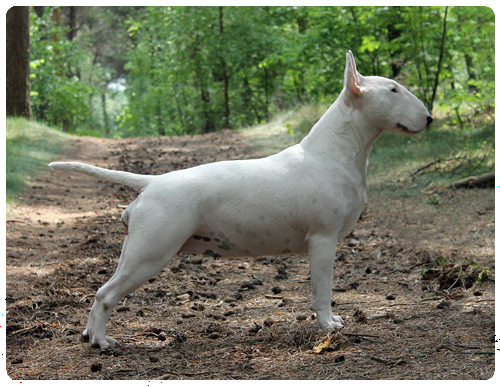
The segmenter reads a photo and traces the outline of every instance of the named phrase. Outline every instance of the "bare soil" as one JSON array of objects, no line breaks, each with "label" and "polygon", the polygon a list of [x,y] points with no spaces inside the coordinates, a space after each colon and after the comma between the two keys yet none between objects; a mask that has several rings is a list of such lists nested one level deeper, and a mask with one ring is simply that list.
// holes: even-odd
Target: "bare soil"
[{"label": "bare soil", "polygon": [[[368,193],[369,203],[356,228],[339,246],[334,277],[333,310],[344,318],[345,328],[332,335],[330,345],[319,355],[312,349],[328,338],[317,326],[314,313],[310,311],[310,285],[308,256],[263,257],[256,259],[226,259],[180,254],[158,274],[117,306],[108,324],[108,334],[121,342],[119,348],[102,352],[80,339],[95,293],[113,274],[124,237],[124,228],[120,221],[121,211],[137,194],[128,188],[81,175],[48,171],[32,181],[7,221],[6,253],[7,283],[7,374],[14,379],[471,379],[488,379],[494,374],[494,189],[441,191],[439,204],[432,204],[424,192],[410,198]],[[261,156],[240,134],[226,131],[199,136],[107,140],[80,137],[71,145],[63,159],[81,161],[109,168],[149,174],[158,174],[213,161]]]}]

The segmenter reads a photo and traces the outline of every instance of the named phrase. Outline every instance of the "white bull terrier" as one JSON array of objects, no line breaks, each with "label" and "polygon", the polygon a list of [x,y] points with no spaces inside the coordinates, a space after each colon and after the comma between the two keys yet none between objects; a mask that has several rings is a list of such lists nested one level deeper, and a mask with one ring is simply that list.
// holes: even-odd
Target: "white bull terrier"
[{"label": "white bull terrier", "polygon": [[178,253],[205,254],[216,258],[269,256],[291,254],[309,254],[312,289],[312,308],[316,313],[319,326],[329,331],[342,328],[343,318],[333,315],[331,308],[332,279],[337,242],[351,231],[360,216],[365,200],[367,159],[376,138],[384,131],[413,135],[424,130],[433,120],[420,100],[395,81],[380,77],[362,76],[357,71],[353,55],[350,50],[346,56],[344,87],[339,97],[301,142],[277,154],[261,159],[217,162],[156,176],[141,175],[104,169],[79,163],[57,162],[49,164],[51,168],[75,171],[134,188],[141,192],[122,214],[126,236],[115,274],[97,293],[83,336],[93,345],[105,348],[118,344],[113,338],[106,336],[106,325],[112,311],[119,301],[156,274]]}]

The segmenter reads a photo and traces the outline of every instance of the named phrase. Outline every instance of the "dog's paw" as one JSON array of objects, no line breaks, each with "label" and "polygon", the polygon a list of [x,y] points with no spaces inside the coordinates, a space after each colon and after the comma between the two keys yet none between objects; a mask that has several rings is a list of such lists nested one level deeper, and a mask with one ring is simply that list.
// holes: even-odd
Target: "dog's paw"
[{"label": "dog's paw", "polygon": [[340,329],[344,327],[341,323],[331,321],[329,322],[325,322],[324,326],[322,326],[322,328],[330,332]]},{"label": "dog's paw", "polygon": [[339,316],[334,316],[333,314],[332,318],[334,322],[342,324],[344,323],[343,319]]},{"label": "dog's paw", "polygon": [[105,349],[112,348],[116,347],[118,344],[116,340],[111,337],[107,336],[102,336],[104,337],[100,338],[96,336],[92,336],[89,334],[87,329],[82,333],[82,337],[83,341],[88,342],[95,348]]},{"label": "dog's paw", "polygon": [[116,340],[108,336],[104,336],[104,338],[94,338],[94,340],[91,340],[91,344],[93,347],[102,349],[102,350],[116,347],[118,344]]},{"label": "dog's paw", "polygon": [[330,332],[343,328],[343,319],[339,316],[334,316],[332,315],[330,319],[322,319],[318,317],[318,323],[321,328],[326,330]]},{"label": "dog's paw", "polygon": [[114,339],[108,336],[106,336],[105,335],[104,340],[96,340],[96,343],[91,345],[104,349],[115,348],[118,344],[118,342]]}]

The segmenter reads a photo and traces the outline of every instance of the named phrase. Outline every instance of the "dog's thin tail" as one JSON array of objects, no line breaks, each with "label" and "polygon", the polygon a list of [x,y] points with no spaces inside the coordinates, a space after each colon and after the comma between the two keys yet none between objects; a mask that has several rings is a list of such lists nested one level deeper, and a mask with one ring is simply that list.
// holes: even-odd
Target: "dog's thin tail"
[{"label": "dog's thin tail", "polygon": [[112,182],[122,184],[130,187],[136,190],[141,191],[145,188],[154,177],[154,176],[136,174],[128,172],[111,170],[106,169],[82,163],[74,162],[53,162],[48,165],[49,167],[55,170],[67,170],[74,171]]}]

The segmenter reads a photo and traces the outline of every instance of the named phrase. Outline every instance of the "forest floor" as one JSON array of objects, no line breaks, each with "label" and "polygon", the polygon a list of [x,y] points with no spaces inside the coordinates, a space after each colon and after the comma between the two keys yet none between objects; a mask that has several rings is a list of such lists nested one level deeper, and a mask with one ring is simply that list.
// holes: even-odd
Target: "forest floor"
[{"label": "forest floor", "polygon": [[[310,285],[308,256],[265,257],[254,259],[225,259],[181,254],[152,279],[117,305],[108,324],[108,334],[119,341],[120,347],[102,352],[80,339],[96,292],[113,274],[124,237],[124,228],[119,218],[124,208],[137,194],[130,189],[82,175],[48,171],[33,179],[7,218],[6,255],[7,295],[7,374],[14,380],[51,379],[481,379],[493,377],[495,363],[494,256],[494,189],[441,190],[439,204],[432,204],[424,192],[408,198],[368,191],[368,204],[354,232],[339,244],[334,275],[333,311],[345,320],[345,328],[331,335],[331,344],[319,355],[313,348],[328,338],[317,326],[314,313],[310,309]],[[76,138],[62,158],[133,172],[157,174],[219,160],[252,158],[261,155],[241,133],[226,131],[198,136],[121,139]]]}]

